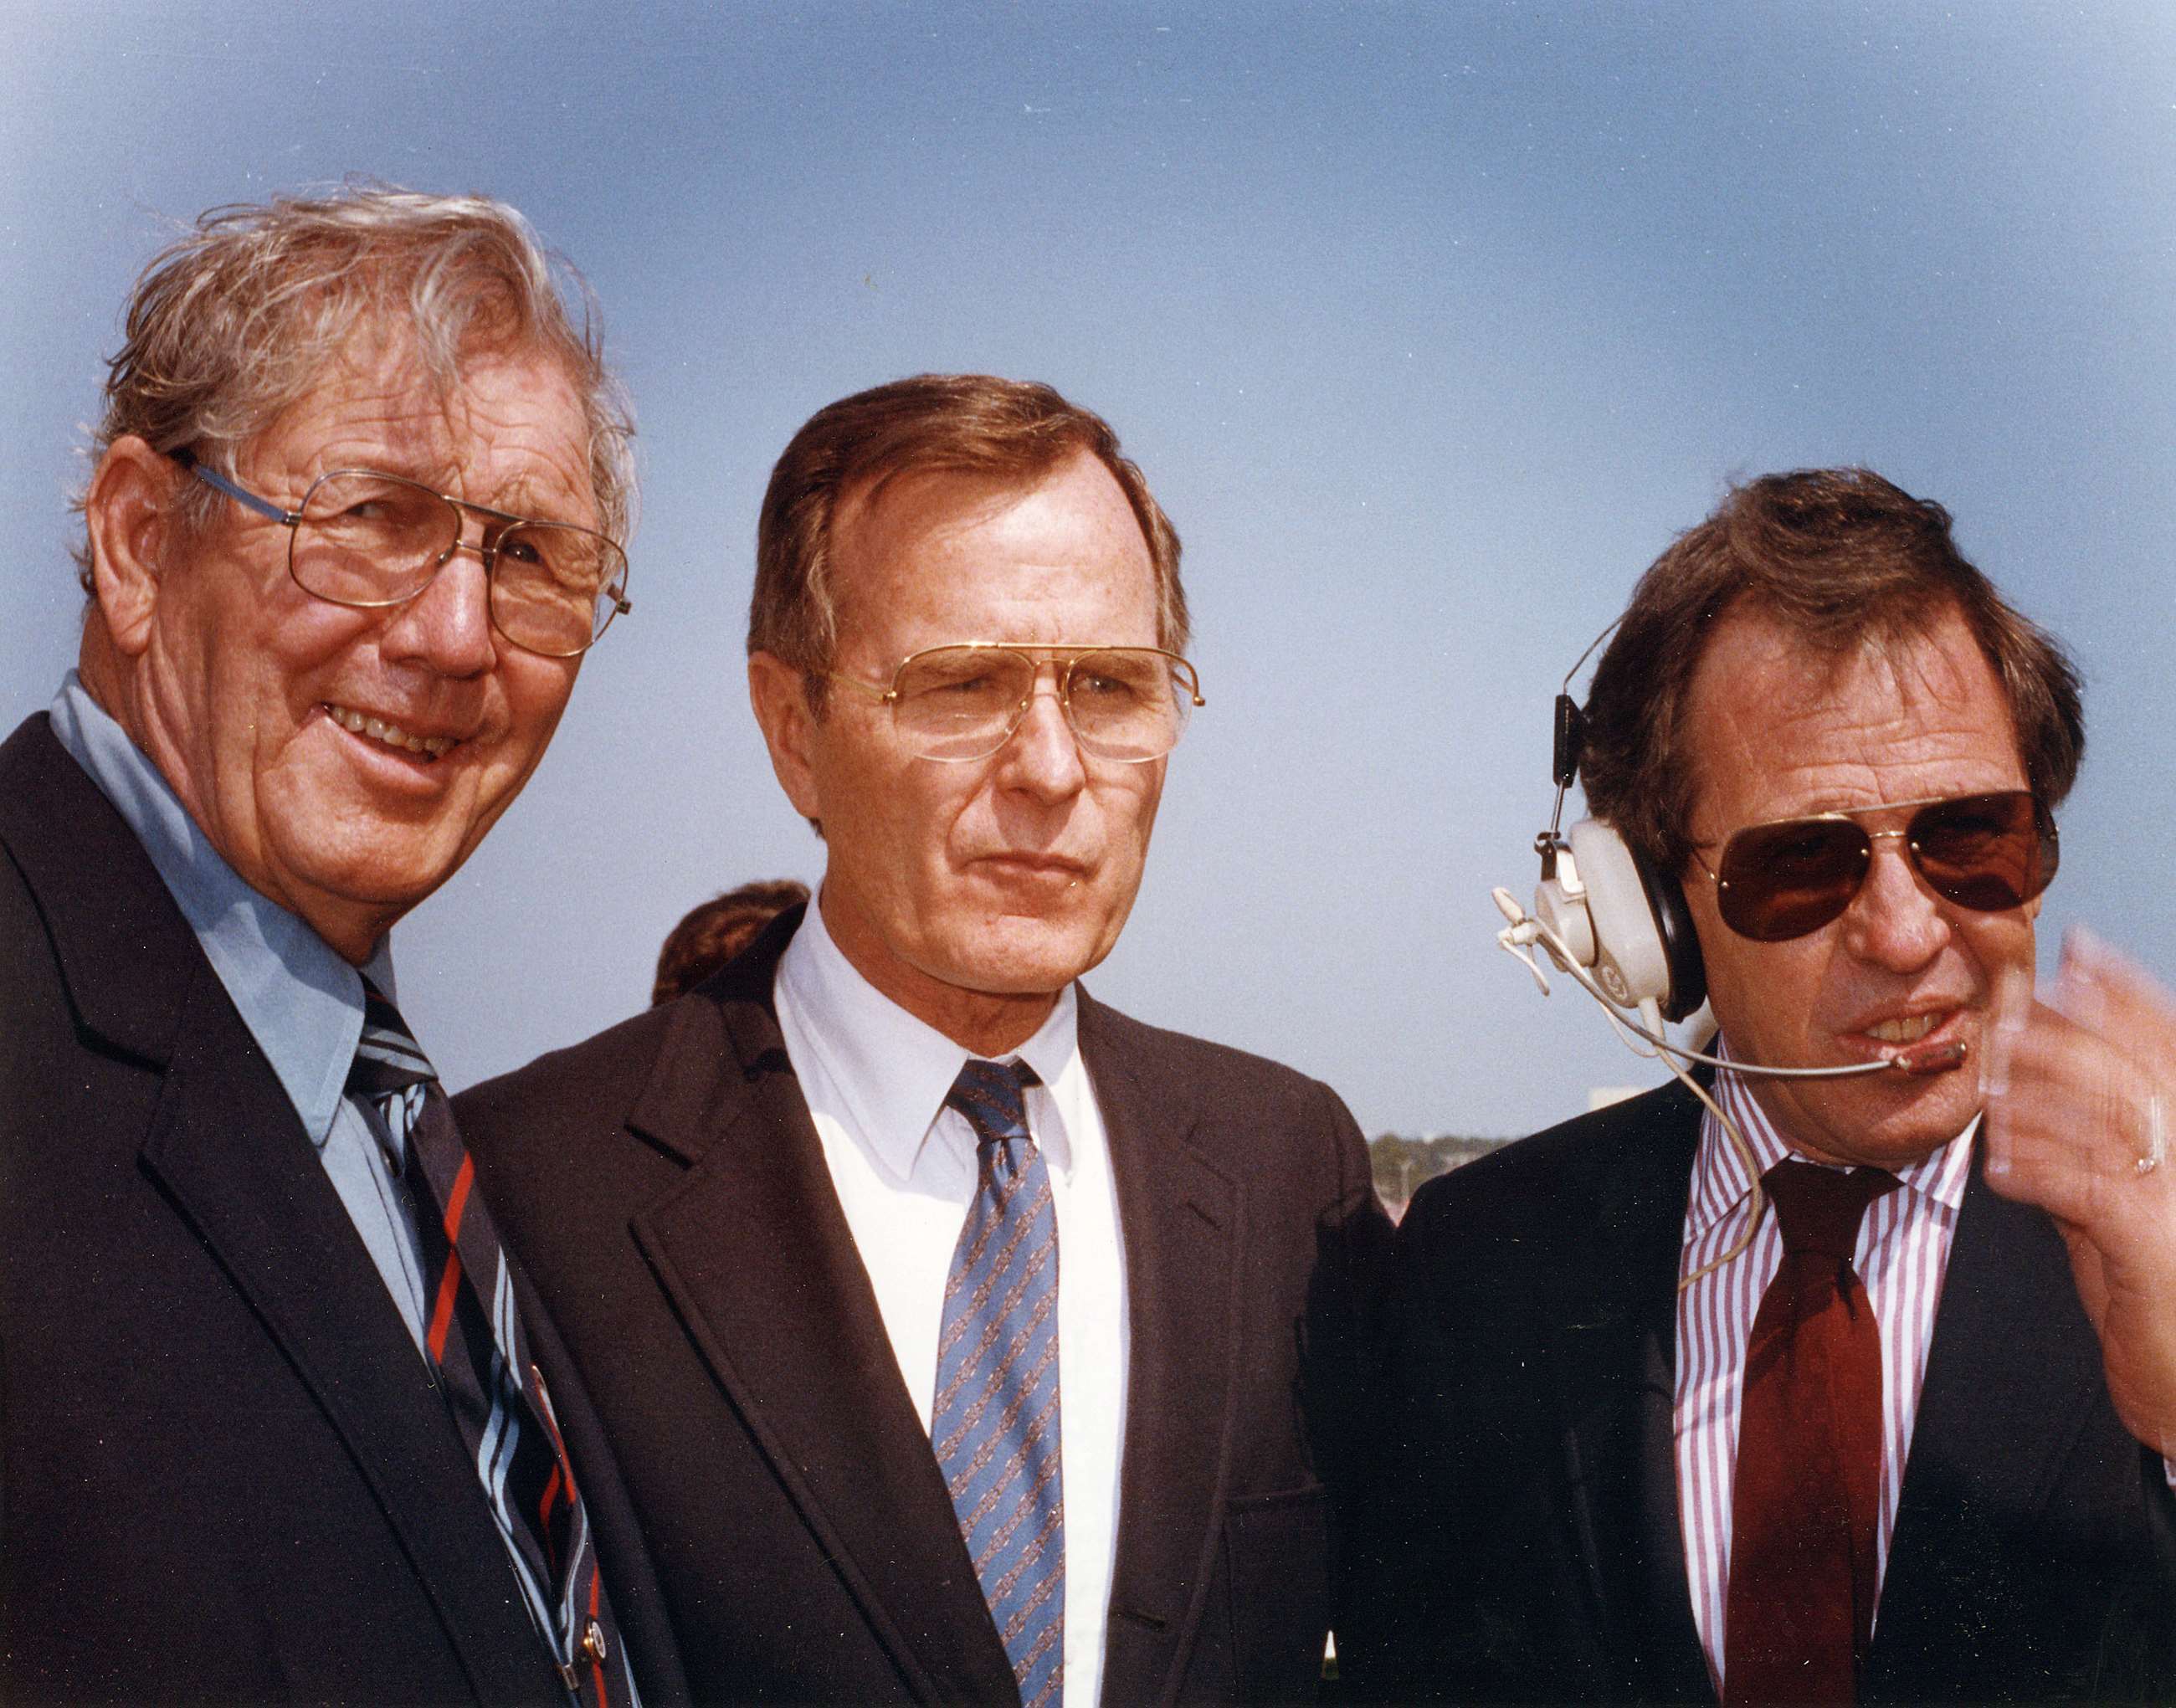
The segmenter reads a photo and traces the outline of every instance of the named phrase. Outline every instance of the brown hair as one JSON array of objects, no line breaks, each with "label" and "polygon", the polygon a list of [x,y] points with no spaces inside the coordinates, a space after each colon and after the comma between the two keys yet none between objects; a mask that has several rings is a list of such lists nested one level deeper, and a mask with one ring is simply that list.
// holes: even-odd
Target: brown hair
[{"label": "brown hair", "polygon": [[1663,870],[1678,871],[1691,851],[1689,829],[1695,786],[1685,711],[1695,674],[1717,622],[1747,607],[1811,646],[1838,657],[1858,645],[1924,635],[1952,609],[1961,613],[1996,675],[2010,705],[2030,787],[2052,809],[2069,793],[2083,756],[2085,737],[2078,675],[2058,641],[2015,610],[1954,545],[1949,512],[1860,467],[1771,474],[1734,487],[1711,516],[1679,537],[1644,574],[1596,673],[1586,706],[1586,738],[1580,774],[1589,808]]},{"label": "brown hair", "polygon": [[686,993],[741,953],[778,913],[809,898],[808,886],[793,878],[751,881],[703,903],[689,911],[668,933],[659,955],[650,1001],[655,1007]]},{"label": "brown hair", "polygon": [[[89,451],[94,465],[117,438],[133,433],[160,452],[190,448],[207,464],[220,461],[307,392],[359,323],[403,321],[433,378],[449,389],[457,384],[462,356],[476,348],[538,349],[561,362],[583,401],[599,528],[623,541],[633,520],[632,414],[622,388],[605,366],[595,300],[571,266],[548,253],[519,211],[486,197],[434,197],[378,184],[355,183],[319,198],[291,197],[212,209],[145,267],[131,296],[122,349],[110,359],[104,411]],[[221,500],[208,486],[192,481],[183,487],[183,525],[202,530]],[[90,590],[88,548],[77,554],[83,586]]]},{"label": "brown hair", "polygon": [[976,374],[922,374],[857,393],[819,411],[796,434],[775,467],[759,514],[756,580],[750,611],[748,650],[770,652],[804,673],[810,705],[820,712],[825,699],[824,676],[835,656],[837,616],[830,537],[840,499],[851,488],[881,484],[906,472],[943,471],[1027,481],[1045,474],[1077,452],[1093,454],[1115,477],[1140,525],[1156,576],[1160,645],[1183,652],[1189,635],[1189,619],[1179,575],[1180,541],[1137,466],[1123,454],[1116,433],[1099,416],[1071,404],[1048,385]]}]

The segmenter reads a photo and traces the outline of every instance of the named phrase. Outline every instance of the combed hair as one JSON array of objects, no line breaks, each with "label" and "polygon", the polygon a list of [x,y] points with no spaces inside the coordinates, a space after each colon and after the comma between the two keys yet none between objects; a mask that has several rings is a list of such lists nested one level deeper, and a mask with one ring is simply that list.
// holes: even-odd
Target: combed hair
[{"label": "combed hair", "polygon": [[841,496],[866,486],[873,490],[904,474],[938,471],[1030,481],[1083,450],[1096,458],[1116,478],[1139,522],[1153,563],[1157,590],[1159,644],[1174,652],[1184,650],[1190,626],[1179,574],[1180,541],[1139,468],[1123,454],[1117,435],[1102,417],[1070,403],[1049,385],[977,374],[922,374],[860,392],[819,410],[796,434],[775,466],[759,516],[757,574],[749,618],[748,651],[767,651],[803,672],[809,704],[820,713],[826,700],[824,675],[835,660],[837,616],[830,536]]},{"label": "combed hair", "polygon": [[1861,467],[1774,473],[1735,487],[1711,516],[1679,537],[1644,574],[1595,675],[1585,710],[1588,732],[1580,775],[1589,808],[1663,870],[1678,871],[1692,851],[1689,824],[1696,786],[1686,713],[1695,675],[1716,623],[1740,610],[1774,623],[1807,646],[1838,659],[1863,645],[1885,645],[1927,634],[1952,610],[1962,615],[2007,698],[2030,787],[2053,810],[2070,791],[2084,755],[2085,735],[2079,676],[2058,641],[2013,608],[1954,544],[1950,513]]},{"label": "combed hair", "polygon": [[[583,404],[600,529],[624,541],[634,521],[634,419],[624,390],[605,365],[601,320],[592,292],[571,264],[546,251],[525,217],[508,204],[479,196],[436,196],[360,182],[320,197],[291,196],[210,209],[144,269],[129,302],[122,348],[109,361],[104,411],[89,450],[93,467],[117,438],[136,434],[160,453],[188,448],[207,463],[220,463],[310,390],[359,324],[378,322],[412,333],[420,357],[441,387],[455,388],[464,357],[474,351],[540,351],[562,363]],[[209,487],[192,482],[183,490],[183,525],[202,530],[221,500]],[[78,553],[80,581],[90,590],[88,545]]]}]

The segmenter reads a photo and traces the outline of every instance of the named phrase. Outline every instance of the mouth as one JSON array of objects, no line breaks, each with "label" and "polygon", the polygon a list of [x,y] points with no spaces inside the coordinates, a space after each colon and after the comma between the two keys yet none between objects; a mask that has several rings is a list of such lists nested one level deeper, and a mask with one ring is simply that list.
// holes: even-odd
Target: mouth
[{"label": "mouth", "polygon": [[1863,1025],[1847,1036],[1864,1048],[1870,1045],[1878,1054],[1907,1049],[1933,1042],[1937,1045],[1963,1039],[1961,1022],[1968,1011],[1966,1005],[1958,1004],[1901,1014],[1892,1014]]},{"label": "mouth", "polygon": [[429,764],[434,764],[460,743],[458,737],[414,734],[382,718],[334,703],[323,703],[322,709],[329,719],[351,734]]},{"label": "mouth", "polygon": [[1001,880],[1068,889],[1085,880],[1088,869],[1085,863],[1064,857],[1031,853],[998,852],[980,857],[974,863],[988,874]]}]

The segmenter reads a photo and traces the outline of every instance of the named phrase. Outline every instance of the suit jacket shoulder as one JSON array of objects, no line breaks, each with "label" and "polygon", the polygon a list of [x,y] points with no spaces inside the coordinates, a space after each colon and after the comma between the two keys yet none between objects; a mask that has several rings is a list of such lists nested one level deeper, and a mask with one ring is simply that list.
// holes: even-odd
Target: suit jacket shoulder
[{"label": "suit jacket shoulder", "polygon": [[[457,1100],[491,1202],[544,1289],[601,1404],[651,1535],[698,1696],[883,1700],[1003,1700],[1010,1678],[780,1037],[770,993],[776,963],[800,917],[791,913],[695,993]],[[1363,1319],[1384,1223],[1357,1129],[1333,1093],[1286,1068],[1133,1020],[1083,997],[1080,1043],[1109,1139],[1124,1238],[1133,1350],[1105,1678],[1111,1701],[1305,1695],[1314,1689],[1333,1596],[1332,1499],[1350,1450],[1350,1416],[1366,1408]],[[802,1625],[832,1634],[817,1645],[785,1637]]]},{"label": "suit jacket shoulder", "polygon": [[[8,1700],[546,1700],[559,1689],[456,1429],[284,1092],[134,835],[39,717],[0,746],[0,1687]],[[579,1424],[579,1390],[554,1380],[562,1408]]]}]

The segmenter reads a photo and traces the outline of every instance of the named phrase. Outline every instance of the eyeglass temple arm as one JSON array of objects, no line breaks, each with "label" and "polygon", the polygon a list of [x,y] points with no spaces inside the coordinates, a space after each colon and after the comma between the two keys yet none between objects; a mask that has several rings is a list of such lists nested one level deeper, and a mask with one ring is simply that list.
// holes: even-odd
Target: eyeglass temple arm
[{"label": "eyeglass temple arm", "polygon": [[287,511],[247,491],[197,460],[193,452],[182,447],[168,454],[204,481],[256,514],[289,527],[297,526],[301,519],[299,514]]}]

